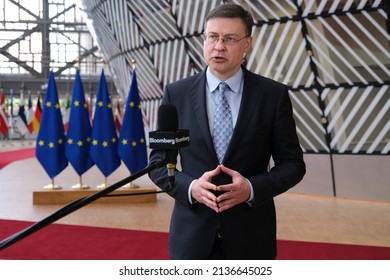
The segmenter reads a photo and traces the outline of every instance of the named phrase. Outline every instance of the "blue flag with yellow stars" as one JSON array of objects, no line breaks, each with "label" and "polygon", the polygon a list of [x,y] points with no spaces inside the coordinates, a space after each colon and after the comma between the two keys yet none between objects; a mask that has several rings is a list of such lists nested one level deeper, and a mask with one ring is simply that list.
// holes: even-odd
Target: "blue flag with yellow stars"
[{"label": "blue flag with yellow stars", "polygon": [[121,158],[131,173],[134,173],[147,166],[147,152],[141,106],[135,70],[134,69],[132,76],[132,80],[126,104],[118,146],[118,153]]},{"label": "blue flag with yellow stars", "polygon": [[94,164],[89,155],[91,131],[91,126],[88,109],[88,106],[86,102],[82,83],[79,72],[77,69],[72,95],[72,100],[70,106],[70,112],[66,142],[66,157],[78,174],[80,176],[93,166]]},{"label": "blue flag with yellow stars", "polygon": [[121,162],[117,152],[118,148],[118,142],[113,115],[112,107],[113,107],[110,99],[105,76],[102,70],[97,92],[95,110],[92,127],[90,150],[90,157],[102,173],[107,177],[118,168]]},{"label": "blue flag with yellow stars", "polygon": [[37,138],[36,147],[36,156],[38,160],[44,168],[48,175],[52,179],[62,171],[65,169],[68,164],[65,154],[65,138],[64,129],[56,85],[53,72],[51,71],[49,75],[42,111],[41,121]]}]

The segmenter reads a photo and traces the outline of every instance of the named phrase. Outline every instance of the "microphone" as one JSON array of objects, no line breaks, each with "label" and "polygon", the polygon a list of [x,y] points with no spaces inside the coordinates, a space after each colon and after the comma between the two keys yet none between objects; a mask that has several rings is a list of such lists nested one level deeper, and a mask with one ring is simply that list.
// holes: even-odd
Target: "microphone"
[{"label": "microphone", "polygon": [[165,159],[168,175],[170,181],[171,187],[173,187],[175,172],[176,174],[176,165],[177,161],[178,149],[189,145],[190,141],[189,130],[183,129],[178,129],[178,116],[176,107],[172,104],[163,104],[159,107],[158,114],[158,126],[159,130],[155,131],[149,132],[149,145],[151,149],[156,149],[165,150]]}]

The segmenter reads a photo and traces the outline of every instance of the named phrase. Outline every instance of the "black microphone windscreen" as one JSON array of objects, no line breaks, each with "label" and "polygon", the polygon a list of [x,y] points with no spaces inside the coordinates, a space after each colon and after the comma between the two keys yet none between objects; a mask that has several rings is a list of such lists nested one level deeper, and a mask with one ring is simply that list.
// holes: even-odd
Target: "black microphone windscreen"
[{"label": "black microphone windscreen", "polygon": [[178,116],[176,106],[172,104],[163,104],[159,106],[158,115],[158,124],[159,130],[164,131],[176,132],[178,129]]}]

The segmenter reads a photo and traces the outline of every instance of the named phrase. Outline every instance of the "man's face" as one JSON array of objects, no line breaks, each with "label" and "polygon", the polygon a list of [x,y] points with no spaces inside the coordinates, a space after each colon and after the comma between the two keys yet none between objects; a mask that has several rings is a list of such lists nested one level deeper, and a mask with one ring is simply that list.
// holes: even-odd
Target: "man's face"
[{"label": "man's face", "polygon": [[[204,42],[204,58],[211,72],[222,80],[226,80],[237,72],[240,68],[244,56],[250,49],[252,39],[250,36],[246,38],[245,28],[240,18],[212,18],[207,22],[205,30],[205,35],[214,38],[219,37],[220,39],[216,41],[206,39]],[[224,43],[220,38],[234,38],[234,43],[232,44]]]}]

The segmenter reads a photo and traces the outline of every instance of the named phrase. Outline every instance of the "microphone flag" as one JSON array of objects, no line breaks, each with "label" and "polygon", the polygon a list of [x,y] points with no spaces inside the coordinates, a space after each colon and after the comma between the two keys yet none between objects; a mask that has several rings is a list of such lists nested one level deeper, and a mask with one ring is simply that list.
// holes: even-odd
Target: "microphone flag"
[{"label": "microphone flag", "polygon": [[79,176],[80,176],[93,166],[94,164],[89,155],[91,131],[91,126],[88,109],[82,83],[80,76],[79,70],[77,70],[74,83],[70,108],[69,121],[65,149],[67,158]]},{"label": "microphone flag", "polygon": [[148,161],[147,158],[147,151],[141,105],[140,100],[136,76],[136,71],[134,70],[132,74],[132,80],[126,104],[118,146],[118,153],[121,158],[131,173],[134,173],[147,166]]},{"label": "microphone flag", "polygon": [[58,174],[65,169],[68,164],[65,154],[65,138],[64,129],[56,85],[54,77],[54,73],[50,70],[42,111],[41,121],[37,138],[36,147],[36,157],[52,180]]},{"label": "microphone flag", "polygon": [[118,168],[121,162],[117,152],[118,148],[118,141],[113,116],[112,105],[108,91],[106,79],[103,70],[102,70],[97,92],[95,110],[94,114],[91,134],[90,157],[102,173],[107,177]]}]

